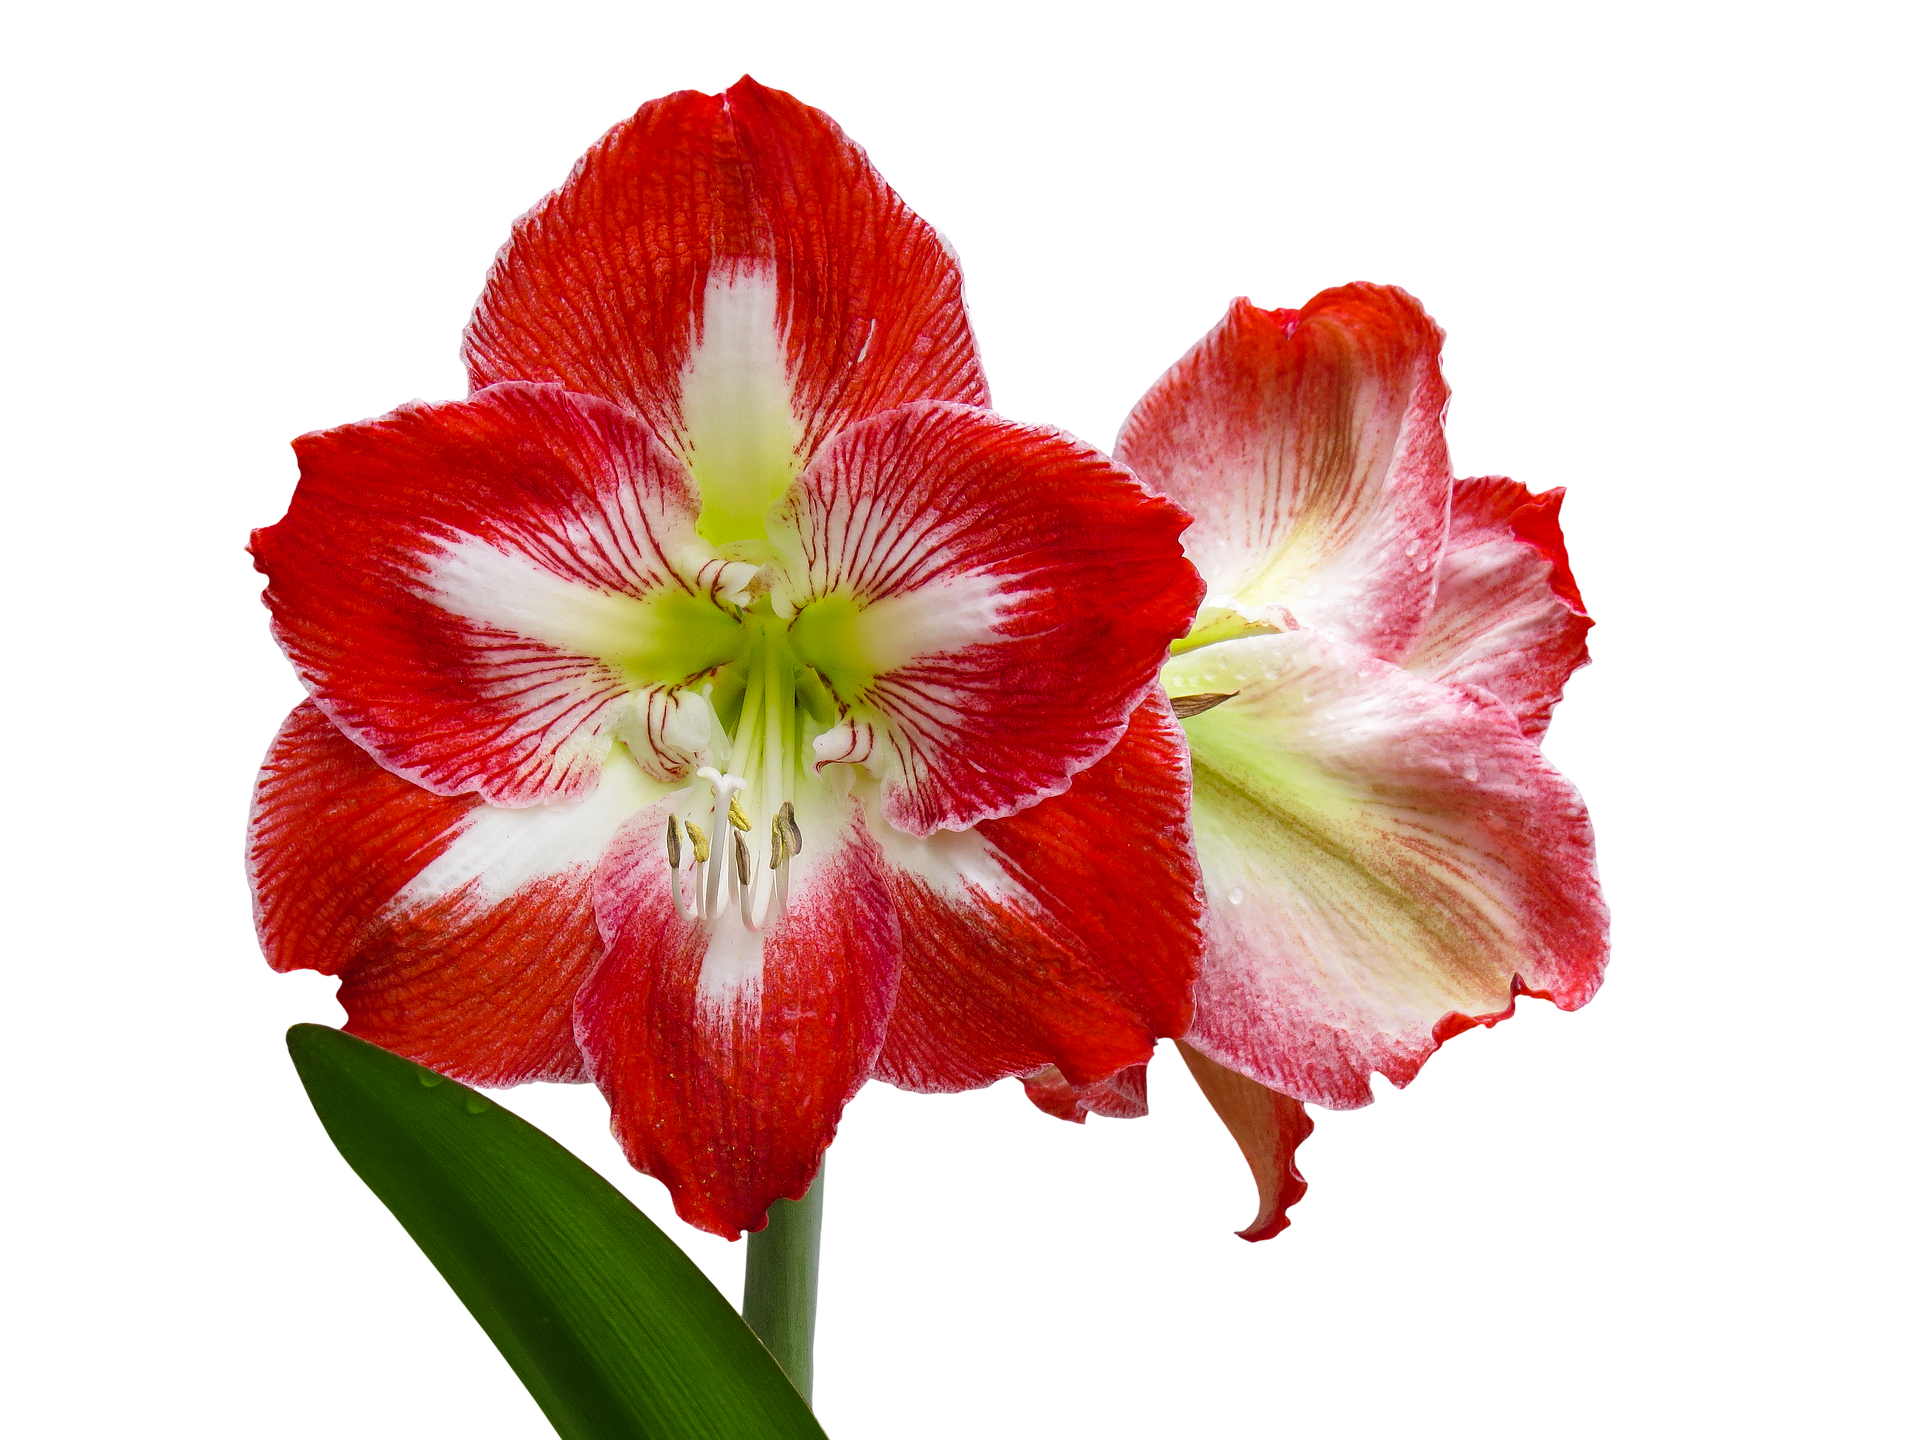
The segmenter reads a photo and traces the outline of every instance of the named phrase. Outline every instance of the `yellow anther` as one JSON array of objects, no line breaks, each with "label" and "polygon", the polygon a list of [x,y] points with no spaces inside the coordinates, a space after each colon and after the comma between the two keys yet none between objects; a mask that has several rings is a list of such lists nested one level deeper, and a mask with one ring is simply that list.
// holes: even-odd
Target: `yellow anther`
[{"label": "yellow anther", "polygon": [[777,817],[771,831],[769,866],[777,870],[786,860],[785,837],[783,829]]},{"label": "yellow anther", "polygon": [[802,838],[795,816],[793,804],[790,800],[783,803],[774,822],[774,830],[783,842],[783,853],[789,857],[800,853],[802,849]]},{"label": "yellow anther", "polygon": [[729,797],[728,820],[735,829],[743,832],[752,830],[751,823],[740,803],[739,797],[737,793]]},{"label": "yellow anther", "polygon": [[709,857],[709,843],[703,831],[693,822],[689,821],[684,824],[688,839],[691,843],[696,863],[705,863]]}]

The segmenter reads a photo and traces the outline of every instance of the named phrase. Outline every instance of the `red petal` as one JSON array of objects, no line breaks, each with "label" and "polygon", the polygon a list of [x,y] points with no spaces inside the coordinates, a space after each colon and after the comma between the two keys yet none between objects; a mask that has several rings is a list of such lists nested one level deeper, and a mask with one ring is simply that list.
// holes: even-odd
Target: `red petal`
[{"label": "red petal", "polygon": [[1302,621],[1393,660],[1405,652],[1426,613],[1446,533],[1450,470],[1441,424],[1448,392],[1438,370],[1442,334],[1412,297],[1390,287],[1355,285],[1318,294],[1301,310],[1260,311],[1244,299],[1146,394],[1124,425],[1115,456],[1196,516],[1185,547],[1208,582],[1208,604],[1283,605]]},{"label": "red petal", "polygon": [[880,752],[865,762],[883,777],[885,820],[917,836],[1000,817],[1059,792],[1117,742],[1137,704],[1156,686],[1157,666],[1190,622],[1201,588],[1178,543],[1187,518],[1093,449],[1059,432],[1015,424],[983,411],[927,403],[897,410],[844,433],[809,468],[778,511],[775,541],[801,557],[787,583],[796,609],[821,595],[845,595],[861,605],[862,645],[886,652],[876,675],[840,697],[875,733]]},{"label": "red petal", "polygon": [[580,849],[593,850],[592,837],[576,828],[567,838],[577,863],[534,863],[539,851],[506,857],[514,872],[464,863],[473,850],[487,848],[475,825],[588,819],[489,810],[473,797],[441,798],[390,773],[334,728],[311,702],[295,709],[273,743],[256,787],[248,857],[260,939],[270,964],[279,970],[310,969],[343,977],[339,998],[348,1013],[348,1031],[473,1084],[584,1079],[572,1031],[573,993],[600,955],[588,897],[592,863],[577,864]]},{"label": "red petal", "polygon": [[1442,682],[1479,685],[1493,692],[1513,711],[1529,737],[1543,734],[1569,675],[1588,661],[1585,637],[1593,622],[1584,614],[1557,520],[1564,491],[1554,490],[1536,497],[1516,482],[1501,477],[1456,481],[1448,546],[1441,565],[1434,609],[1403,665],[1414,672]]},{"label": "red petal", "polygon": [[618,647],[605,634],[627,639],[639,597],[695,587],[674,571],[673,558],[694,554],[697,500],[682,467],[631,417],[604,402],[546,387],[508,384],[453,404],[408,406],[382,419],[303,437],[296,445],[303,475],[286,519],[254,534],[255,563],[270,577],[265,595],[278,637],[328,717],[390,768],[443,795],[478,790],[494,804],[518,806],[591,794],[615,724],[628,713],[635,681],[616,664]]},{"label": "red petal", "polygon": [[1125,1068],[1107,1079],[1088,1086],[1073,1086],[1055,1066],[1022,1078],[1027,1096],[1038,1108],[1060,1119],[1082,1124],[1089,1114],[1118,1119],[1143,1118],[1147,1113],[1147,1065],[1143,1063]]},{"label": "red petal", "polygon": [[794,411],[804,430],[803,458],[844,425],[920,398],[989,403],[963,303],[959,269],[937,234],[906,207],[829,117],[745,78],[720,96],[683,91],[649,103],[597,142],[562,186],[519,221],[493,269],[466,336],[465,355],[474,388],[509,379],[556,382],[632,409],[671,442],[683,435],[680,379],[699,325],[710,278],[769,269],[776,284]]},{"label": "red petal", "polygon": [[1200,943],[1198,881],[1186,815],[1188,779],[1181,740],[1163,697],[1141,706],[1123,742],[1061,795],[1007,819],[984,822],[973,836],[940,836],[929,842],[887,841],[905,951],[900,989],[878,1070],[882,1079],[916,1091],[954,1091],[1057,1065],[1071,1085],[1090,1085],[1149,1058],[1155,1038],[1184,1032]]},{"label": "red petal", "polygon": [[1307,1184],[1294,1162],[1297,1149],[1313,1132],[1314,1124],[1299,1101],[1230,1070],[1183,1043],[1178,1047],[1200,1088],[1241,1149],[1255,1178],[1260,1208],[1253,1222],[1238,1234],[1249,1242],[1271,1239],[1290,1224],[1286,1211],[1306,1195]]},{"label": "red petal", "polygon": [[722,948],[747,936],[731,912],[715,925],[681,920],[670,899],[663,836],[669,801],[640,812],[609,853],[595,881],[595,902],[607,955],[578,998],[578,1033],[595,1081],[612,1105],[614,1130],[633,1165],[668,1184],[678,1213],[690,1224],[729,1238],[763,1227],[770,1202],[804,1195],[848,1100],[868,1076],[887,1021],[897,979],[899,937],[872,843],[856,818],[834,831],[802,811],[806,848],[792,864],[789,916],[765,930],[756,971]]}]

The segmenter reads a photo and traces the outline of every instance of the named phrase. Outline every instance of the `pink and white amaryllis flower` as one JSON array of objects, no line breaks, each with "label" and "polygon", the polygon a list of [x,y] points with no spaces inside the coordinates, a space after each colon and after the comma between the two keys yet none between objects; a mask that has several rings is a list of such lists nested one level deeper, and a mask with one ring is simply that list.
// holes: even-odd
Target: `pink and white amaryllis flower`
[{"label": "pink and white amaryllis flower", "polygon": [[667,1182],[685,1219],[722,1235],[759,1226],[772,1199],[804,1193],[847,1099],[867,1078],[944,1091],[1055,1066],[1072,1083],[1096,1083],[1186,1028],[1200,932],[1182,743],[1155,676],[1202,594],[1178,539],[1187,517],[1084,443],[990,413],[953,258],[826,116],[746,80],[718,97],[685,92],[651,103],[593,147],[563,187],[520,221],[492,271],[465,339],[472,394],[300,439],[300,482],[286,518],[253,539],[277,635],[311,694],[276,739],[258,787],[251,851],[261,937],[273,965],[339,974],[349,1030],[476,1084],[592,1079],[605,1093],[632,1163]]},{"label": "pink and white amaryllis flower", "polygon": [[[1575,1009],[1595,994],[1605,965],[1606,927],[1585,806],[1536,746],[1570,672],[1586,661],[1586,618],[1559,533],[1560,491],[1535,496],[1510,479],[1453,479],[1442,429],[1441,333],[1412,298],[1393,288],[1357,285],[1322,293],[1300,310],[1261,311],[1244,300],[1148,392],[1127,421],[1115,453],[1152,487],[1195,514],[1185,547],[1209,586],[1204,606],[1162,673],[1192,752],[1194,830],[1208,898],[1207,947],[1183,1055],[1253,1165],[1262,1201],[1248,1239],[1276,1235],[1304,1187],[1291,1156],[1311,1128],[1300,1101],[1342,1109],[1368,1104],[1373,1073],[1404,1086],[1452,1034],[1509,1017],[1521,993]],[[1144,1074],[1135,1071],[1089,1091],[1050,1074],[1028,1083],[1037,1104],[1065,1118],[1144,1111]]]}]

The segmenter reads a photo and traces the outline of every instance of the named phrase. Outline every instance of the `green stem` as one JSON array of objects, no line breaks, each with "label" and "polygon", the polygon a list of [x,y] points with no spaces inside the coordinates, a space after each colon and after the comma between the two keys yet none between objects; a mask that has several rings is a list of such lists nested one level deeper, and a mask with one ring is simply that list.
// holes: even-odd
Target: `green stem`
[{"label": "green stem", "polygon": [[820,1238],[824,1195],[824,1165],[801,1201],[776,1200],[770,1208],[767,1228],[749,1235],[742,1314],[803,1398],[812,1403],[814,1329],[817,1307]]}]

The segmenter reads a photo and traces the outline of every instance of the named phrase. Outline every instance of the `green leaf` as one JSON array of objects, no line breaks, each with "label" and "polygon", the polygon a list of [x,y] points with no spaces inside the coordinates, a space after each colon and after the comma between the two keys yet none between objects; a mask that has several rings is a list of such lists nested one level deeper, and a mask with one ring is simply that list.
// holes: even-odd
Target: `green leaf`
[{"label": "green leaf", "polygon": [[298,1024],[288,1032],[288,1049],[322,1123],[348,1163],[390,1209],[484,1328],[565,1440],[826,1440],[816,1420],[759,1341],[692,1261],[609,1183],[546,1135],[475,1091],[366,1042],[322,1026]]}]

